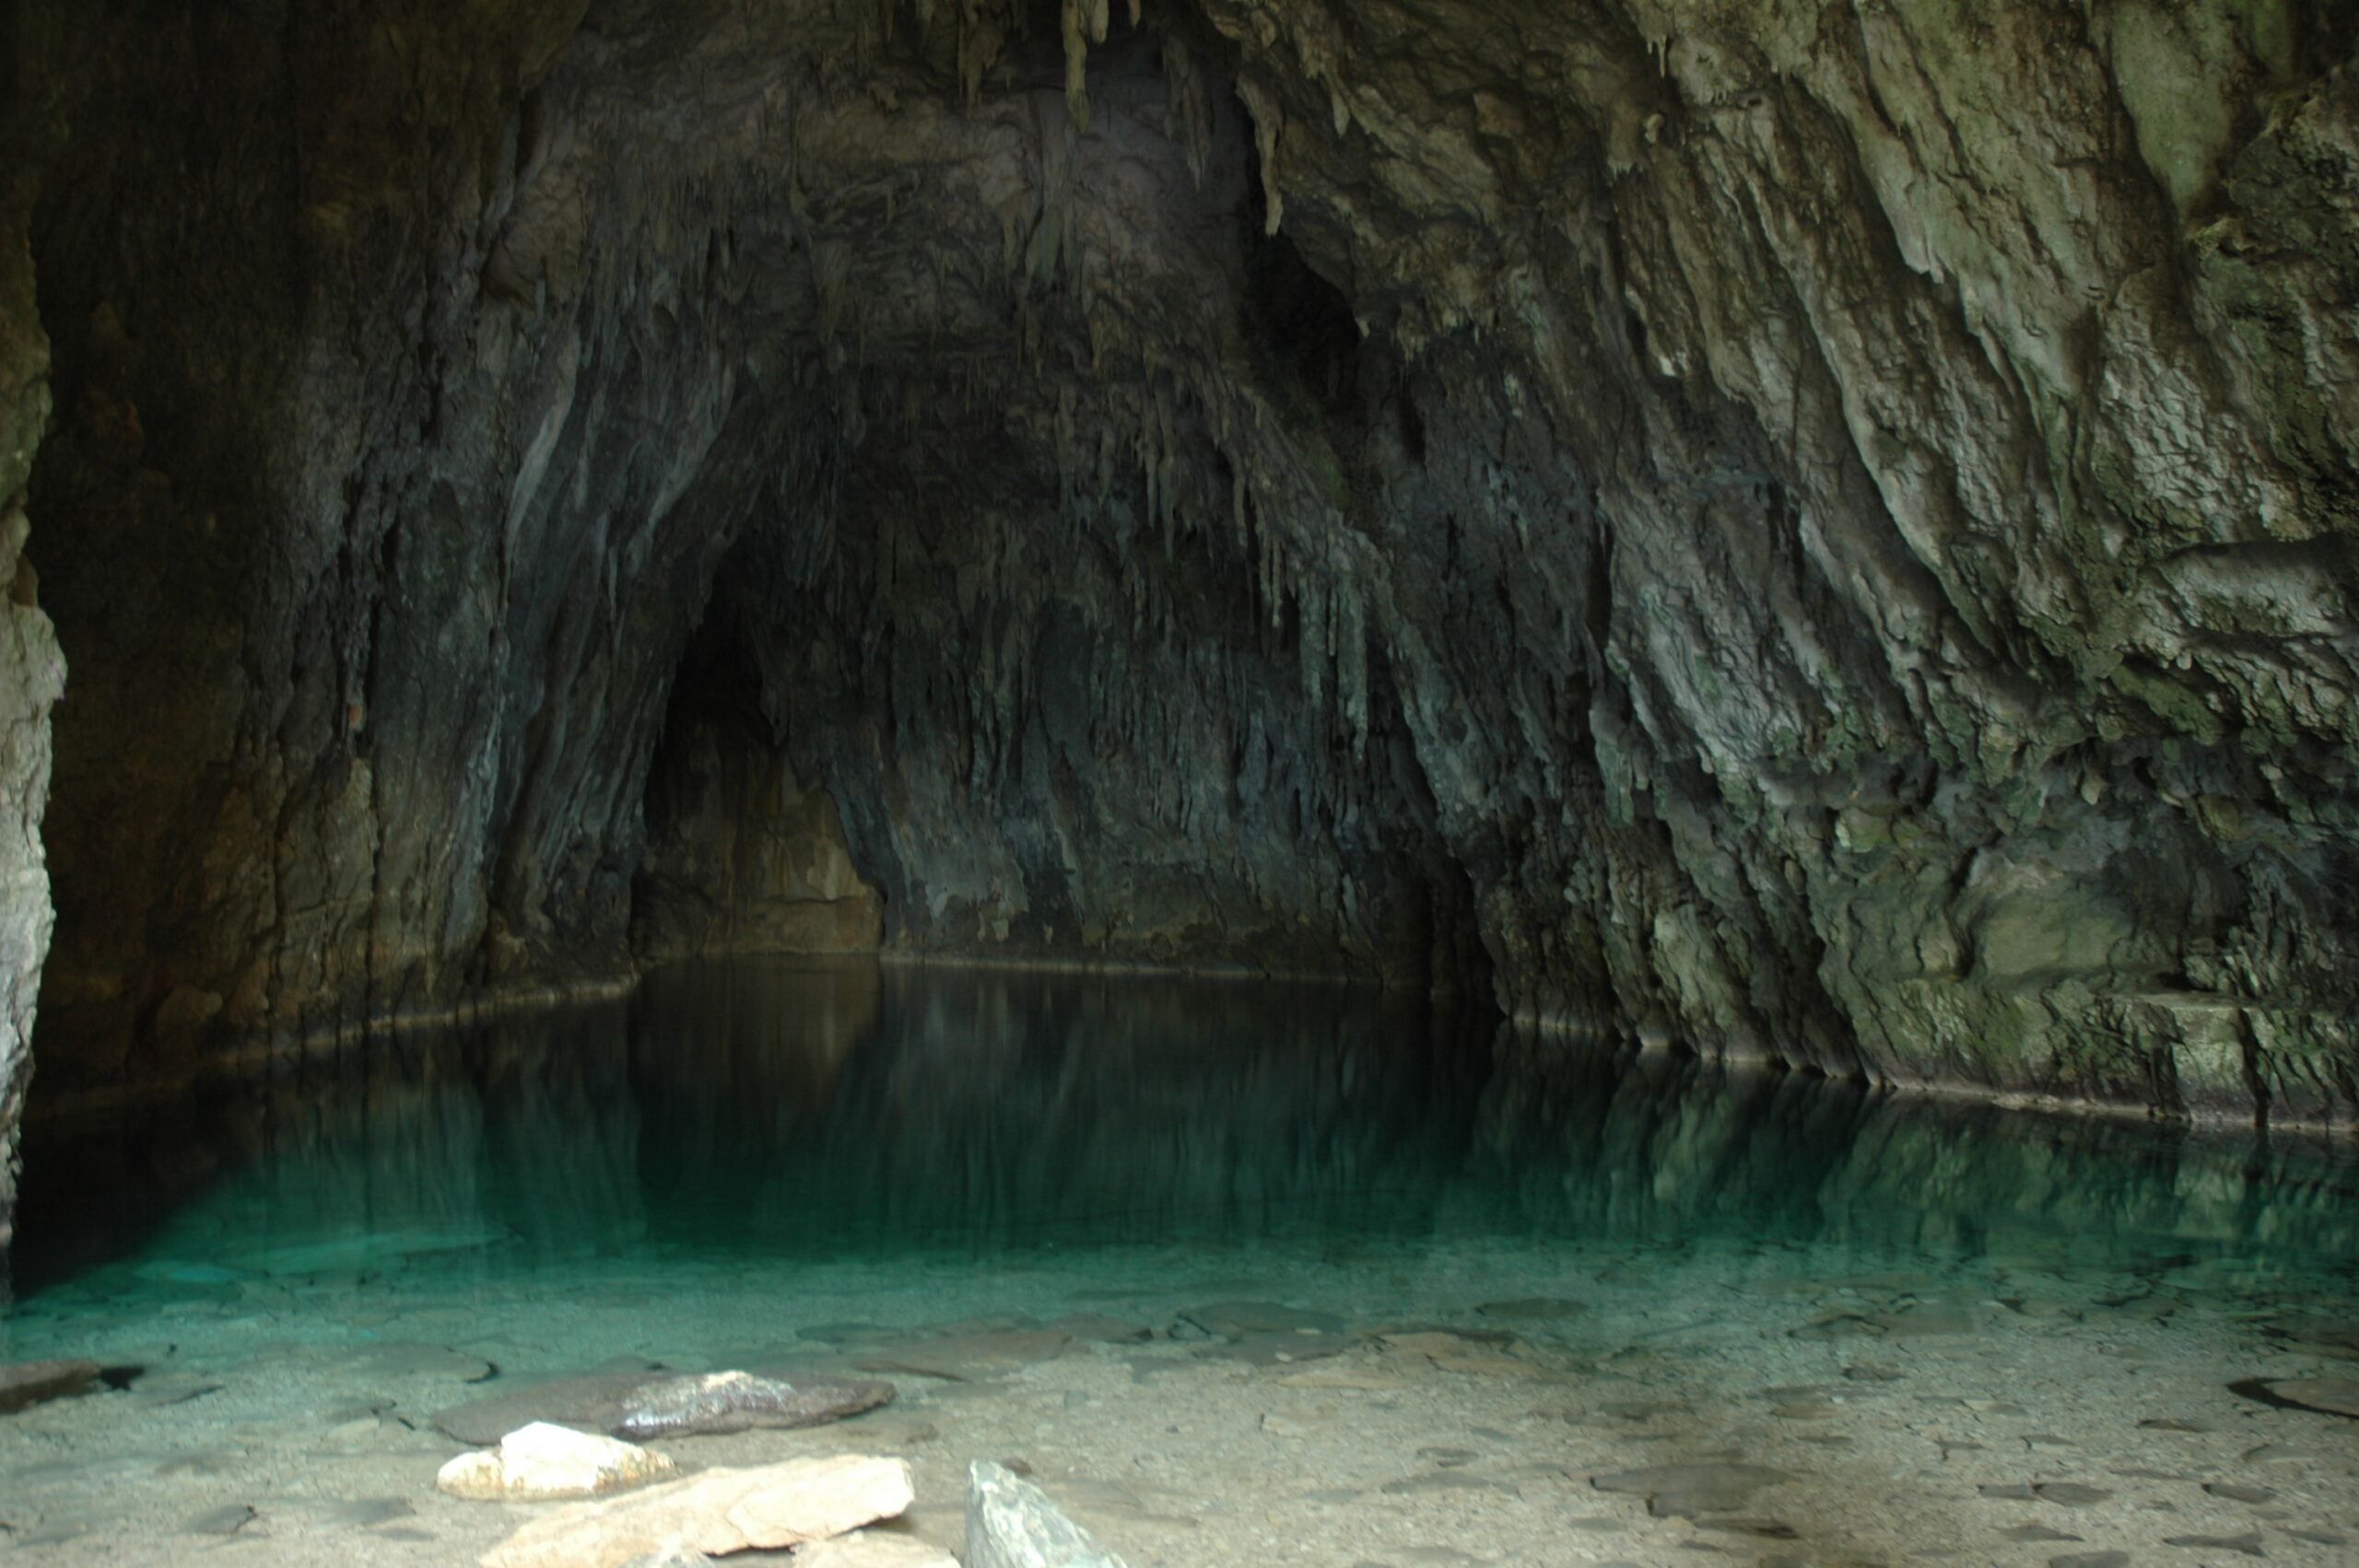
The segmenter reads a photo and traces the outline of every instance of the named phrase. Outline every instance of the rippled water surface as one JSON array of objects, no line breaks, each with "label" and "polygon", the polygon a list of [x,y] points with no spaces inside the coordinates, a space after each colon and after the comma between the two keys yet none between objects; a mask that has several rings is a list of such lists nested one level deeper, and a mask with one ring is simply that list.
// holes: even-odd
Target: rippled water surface
[{"label": "rippled water surface", "polygon": [[[910,1457],[921,1503],[903,1527],[956,1550],[964,1462],[1013,1457],[1133,1562],[1696,1562],[1699,1549],[1761,1563],[2089,1561],[2359,1562],[2359,1420],[2282,1397],[2359,1377],[2359,1158],[2348,1145],[2029,1115],[1499,1038],[1487,1022],[1346,988],[748,962],[659,974],[634,999],[389,1043],[104,1124],[36,1126],[1,1361],[83,1354],[123,1369],[117,1387],[0,1418],[0,1527],[58,1561],[174,1562],[201,1546],[263,1561],[472,1562],[528,1514],[434,1493],[447,1411],[602,1366],[748,1367],[889,1376],[901,1393],[886,1410],[829,1429],[683,1440],[690,1465],[860,1449]],[[1743,1495],[1665,1492],[1662,1474],[1748,1466]]]}]

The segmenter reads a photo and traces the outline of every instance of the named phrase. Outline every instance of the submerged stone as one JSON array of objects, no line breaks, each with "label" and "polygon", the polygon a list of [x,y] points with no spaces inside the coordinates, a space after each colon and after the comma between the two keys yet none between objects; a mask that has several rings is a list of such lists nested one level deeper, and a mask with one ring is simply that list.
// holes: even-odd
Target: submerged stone
[{"label": "submerged stone", "polygon": [[[537,1422],[604,1432],[629,1438],[720,1433],[758,1428],[791,1429],[823,1424],[881,1407],[896,1397],[893,1384],[880,1380],[807,1376],[773,1378],[753,1374],[686,1375],[639,1370],[523,1383],[444,1410],[433,1419],[438,1429],[475,1447],[489,1447],[518,1428]],[[710,1378],[745,1377],[748,1384],[700,1388]],[[740,1403],[728,1404],[732,1392],[743,1392]]]},{"label": "submerged stone", "polygon": [[2257,1505],[2268,1504],[2276,1498],[2277,1492],[2270,1488],[2223,1481],[2212,1481],[2204,1484],[2203,1490],[2211,1494],[2230,1500]]},{"label": "submerged stone", "polygon": [[2267,1556],[2261,1533],[2257,1530],[2233,1537],[2189,1535],[2164,1538],[2165,1544],[2183,1548],[2234,1551],[2242,1555],[2259,1558]]},{"label": "submerged stone", "polygon": [[2114,1495],[2108,1491],[2069,1480],[2024,1484],[1985,1484],[1977,1488],[1979,1494],[1988,1498],[2015,1501],[2037,1501],[2066,1506],[2086,1506],[2105,1500]]},{"label": "submerged stone", "polygon": [[1739,1508],[1757,1491],[1794,1478],[1787,1471],[1746,1463],[1713,1461],[1660,1466],[1595,1476],[1590,1482],[1597,1490],[1643,1496],[1650,1512],[1658,1516],[1693,1516],[1699,1513],[1721,1514]]},{"label": "submerged stone", "polygon": [[78,1358],[65,1358],[0,1365],[0,1413],[10,1412],[57,1398],[84,1391],[98,1380],[101,1370],[97,1363]]},{"label": "submerged stone", "polygon": [[869,1355],[858,1363],[863,1371],[908,1373],[961,1382],[998,1375],[1061,1355],[1073,1343],[1073,1337],[1060,1330],[1015,1329],[939,1336]]},{"label": "submerged stone", "polygon": [[1517,1320],[1557,1320],[1579,1315],[1589,1310],[1586,1303],[1569,1298],[1539,1296],[1479,1304],[1474,1310],[1481,1315]]},{"label": "submerged stone", "polygon": [[957,1559],[941,1548],[914,1537],[869,1528],[813,1543],[798,1550],[792,1560],[795,1568],[961,1568]]},{"label": "submerged stone", "polygon": [[1236,1301],[1189,1309],[1180,1315],[1183,1320],[1216,1337],[1237,1341],[1249,1334],[1295,1333],[1329,1334],[1342,1332],[1346,1321],[1335,1314],[1293,1308],[1273,1303],[1255,1301]]},{"label": "submerged stone", "polygon": [[999,1465],[979,1460],[970,1464],[965,1568],[1128,1568],[1124,1562],[1100,1546],[1090,1533],[1067,1517],[1040,1489]]},{"label": "submerged stone", "polygon": [[793,1428],[820,1424],[880,1406],[894,1398],[890,1383],[814,1378],[791,1383],[738,1371],[677,1376],[644,1387],[632,1395],[609,1430],[627,1437],[727,1433],[758,1428]]},{"label": "submerged stone", "polygon": [[1146,1342],[1154,1339],[1154,1330],[1146,1325],[1094,1312],[1084,1312],[1066,1315],[1052,1320],[1045,1326],[1049,1330],[1064,1333],[1074,1339],[1092,1342],[1116,1344]]},{"label": "submerged stone", "polygon": [[2324,1377],[2263,1381],[2258,1386],[2279,1401],[2312,1410],[2359,1419],[2359,1379]]},{"label": "submerged stone", "polygon": [[898,1458],[847,1456],[791,1460],[753,1469],[719,1469],[605,1503],[581,1504],[526,1526],[481,1559],[484,1568],[612,1568],[681,1547],[714,1557],[754,1549],[777,1550],[839,1535],[904,1512],[915,1497],[909,1464]]},{"label": "submerged stone", "polygon": [[449,1495],[473,1500],[525,1501],[598,1496],[622,1491],[671,1475],[676,1468],[667,1457],[608,1437],[581,1433],[548,1423],[533,1423],[505,1435],[498,1449],[460,1455],[445,1464],[436,1477],[436,1487]]}]

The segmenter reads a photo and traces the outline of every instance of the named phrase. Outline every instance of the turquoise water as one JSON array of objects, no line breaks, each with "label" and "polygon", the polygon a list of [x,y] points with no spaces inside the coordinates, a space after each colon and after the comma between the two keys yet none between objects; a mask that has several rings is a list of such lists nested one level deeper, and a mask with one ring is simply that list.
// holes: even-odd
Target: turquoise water
[{"label": "turquoise water", "polygon": [[[2020,1113],[1499,1036],[1487,1019],[1340,987],[751,961],[658,974],[628,1001],[557,1010],[296,1066],[112,1124],[36,1128],[1,1361],[71,1353],[147,1369],[121,1388],[0,1420],[0,1527],[60,1561],[175,1561],[208,1502],[252,1514],[230,1536],[252,1559],[467,1562],[501,1534],[500,1509],[434,1495],[435,1413],[478,1392],[613,1362],[858,1369],[961,1334],[1030,1332],[1084,1312],[1141,1332],[936,1375],[902,1374],[897,1404],[831,1433],[709,1440],[715,1463],[861,1438],[920,1462],[920,1527],[952,1539],[957,1465],[1015,1445],[1133,1561],[1672,1562],[1708,1548],[1750,1561],[1888,1562],[1932,1552],[2006,1563],[2117,1549],[2188,1563],[2253,1529],[2274,1560],[2359,1562],[2359,1421],[2252,1398],[2250,1384],[2359,1373],[2359,1152],[2345,1144]],[[1739,1455],[1796,1474],[1774,1533],[1707,1526],[1595,1484],[1630,1466]],[[1300,1343],[1208,1330],[1203,1305],[1243,1300],[1309,1316]],[[2066,1520],[2003,1492],[2070,1474],[2108,1493]]]}]

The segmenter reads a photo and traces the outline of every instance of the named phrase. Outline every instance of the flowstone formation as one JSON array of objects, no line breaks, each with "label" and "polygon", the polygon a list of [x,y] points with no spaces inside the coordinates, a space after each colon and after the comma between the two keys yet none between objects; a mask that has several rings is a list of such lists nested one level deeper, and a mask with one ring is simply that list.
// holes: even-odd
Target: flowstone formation
[{"label": "flowstone formation", "polygon": [[1574,0],[1519,6],[1304,0],[578,0],[381,4],[288,19],[259,2],[162,29],[38,0],[20,25],[18,136],[40,177],[29,228],[61,412],[32,478],[51,603],[74,666],[49,820],[60,914],[42,1010],[43,1071],[76,1087],[179,1077],[230,1047],[625,973],[640,959],[734,946],[806,945],[1342,970],[1492,994],[1513,1017],[1845,1071],[2318,1121],[2359,1113],[2359,866],[2353,541],[2359,525],[2359,20],[2264,1],[1975,6]]}]

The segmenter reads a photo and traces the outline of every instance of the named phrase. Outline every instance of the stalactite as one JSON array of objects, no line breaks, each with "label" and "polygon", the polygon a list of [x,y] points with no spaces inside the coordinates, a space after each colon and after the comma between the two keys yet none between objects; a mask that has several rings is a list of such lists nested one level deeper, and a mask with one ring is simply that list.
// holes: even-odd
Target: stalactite
[{"label": "stalactite", "polygon": [[1088,43],[1086,11],[1091,0],[1062,0],[1061,26],[1065,64],[1065,97],[1072,125],[1076,134],[1088,130],[1090,108],[1086,86],[1086,63]]},{"label": "stalactite", "polygon": [[1370,720],[1367,676],[1365,606],[1357,591],[1347,585],[1339,591],[1340,611],[1337,634],[1339,651],[1338,685],[1343,713],[1350,730],[1354,762],[1364,761]]},{"label": "stalactite", "polygon": [[1165,38],[1162,57],[1167,87],[1167,107],[1163,123],[1166,135],[1182,147],[1189,170],[1197,190],[1203,190],[1210,162],[1213,138],[1213,117],[1211,88],[1186,43],[1175,34]]},{"label": "stalactite", "polygon": [[1284,199],[1280,181],[1279,158],[1284,121],[1283,108],[1273,94],[1251,76],[1239,76],[1237,88],[1253,121],[1265,202],[1265,233],[1272,237],[1279,233],[1284,213]]},{"label": "stalactite", "polygon": [[1327,633],[1328,620],[1322,585],[1313,578],[1297,582],[1294,591],[1300,622],[1300,632],[1297,646],[1300,685],[1308,709],[1314,715],[1324,715],[1327,697],[1325,675],[1332,659]]}]

